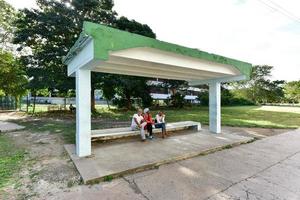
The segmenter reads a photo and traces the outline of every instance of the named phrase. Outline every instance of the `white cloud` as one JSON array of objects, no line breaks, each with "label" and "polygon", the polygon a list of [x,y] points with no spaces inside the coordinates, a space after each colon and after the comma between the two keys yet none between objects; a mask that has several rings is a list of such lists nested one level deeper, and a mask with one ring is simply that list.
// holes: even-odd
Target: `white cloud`
[{"label": "white cloud", "polygon": [[[275,67],[273,74],[275,79],[296,80],[300,80],[300,61],[299,57],[300,49],[300,22],[296,22],[280,13],[275,9],[268,8],[258,0],[188,0],[184,1],[180,0],[115,0],[115,9],[119,14],[149,25],[157,35],[158,39],[218,54],[257,64],[269,64]],[[299,0],[271,0],[293,13],[297,15],[300,4]],[[27,1],[15,0],[8,0],[11,4],[19,8],[35,6],[34,0]]]}]

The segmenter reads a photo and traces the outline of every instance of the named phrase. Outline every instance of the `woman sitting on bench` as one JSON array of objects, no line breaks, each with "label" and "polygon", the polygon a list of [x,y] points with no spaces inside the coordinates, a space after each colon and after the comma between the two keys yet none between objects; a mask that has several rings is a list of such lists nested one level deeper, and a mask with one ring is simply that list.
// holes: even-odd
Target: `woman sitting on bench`
[{"label": "woman sitting on bench", "polygon": [[149,136],[148,138],[151,140],[153,139],[153,134],[152,125],[154,125],[155,124],[150,113],[150,112],[149,108],[145,108],[144,111],[144,120],[145,120],[147,124],[146,127],[145,127],[148,132]]},{"label": "woman sitting on bench", "polygon": [[145,121],[143,116],[142,113],[142,109],[138,109],[136,114],[134,114],[132,118],[131,129],[134,130],[140,130],[140,134],[143,142],[144,140],[145,142],[146,137],[145,136],[145,127],[147,126],[147,122]]},{"label": "woman sitting on bench", "polygon": [[156,116],[155,121],[155,128],[161,128],[162,130],[162,138],[165,138],[167,136],[166,129],[165,118],[165,114],[161,111],[160,110]]}]

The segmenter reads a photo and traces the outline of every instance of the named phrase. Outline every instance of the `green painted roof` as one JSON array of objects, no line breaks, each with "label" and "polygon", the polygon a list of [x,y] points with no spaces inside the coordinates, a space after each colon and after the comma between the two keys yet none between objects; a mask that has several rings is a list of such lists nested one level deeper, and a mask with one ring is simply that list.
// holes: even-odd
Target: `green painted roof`
[{"label": "green painted roof", "polygon": [[112,51],[122,50],[130,48],[143,47],[148,47],[170,52],[183,55],[206,60],[209,61],[233,66],[239,70],[243,75],[250,76],[252,65],[249,63],[233,59],[199,50],[178,45],[135,34],[117,29],[113,28],[104,25],[88,22],[84,22],[83,29],[80,37],[75,44],[70,50],[68,54],[64,59],[64,63],[68,63],[77,53],[84,45],[84,41],[91,36],[94,40],[94,56],[96,59],[107,60],[109,56],[109,52]]}]

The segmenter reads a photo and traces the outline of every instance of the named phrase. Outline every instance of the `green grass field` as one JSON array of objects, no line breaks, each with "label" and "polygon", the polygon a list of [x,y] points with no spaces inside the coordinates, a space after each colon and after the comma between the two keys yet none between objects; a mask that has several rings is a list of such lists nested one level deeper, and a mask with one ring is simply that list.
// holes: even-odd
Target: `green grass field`
[{"label": "green grass field", "polygon": [[18,170],[19,170],[23,160],[25,152],[24,150],[16,146],[10,138],[5,135],[0,135],[0,190],[7,184],[12,180],[12,175]]},{"label": "green grass field", "polygon": [[[290,107],[268,106],[239,106],[237,107],[222,107],[222,125],[225,126],[253,127],[268,128],[300,128],[300,107]],[[53,112],[49,113],[45,112],[40,112],[35,115],[42,120],[26,121],[16,121],[21,125],[26,126],[28,131],[39,132],[50,131],[51,133],[60,134],[66,143],[75,143],[75,114],[70,114],[70,112],[60,111],[62,112]],[[200,122],[201,124],[208,125],[208,107],[190,107],[192,108],[176,109],[170,109],[170,108],[163,110],[166,114],[167,122],[188,121],[188,120]],[[93,119],[106,119],[103,121],[92,123],[92,129],[99,129],[103,128],[106,122],[104,121],[127,121],[129,126],[134,111],[123,111],[116,109],[109,110],[104,106],[99,106],[97,115],[93,115]],[[158,110],[152,110],[153,117]],[[52,120],[56,118],[61,118],[58,120]]]},{"label": "green grass field", "polygon": [[[235,107],[222,107],[221,115],[222,121],[222,125],[233,126],[250,127],[273,128],[296,128],[300,127],[300,107],[290,107],[268,106],[237,106]],[[189,120],[201,122],[203,124],[208,124],[208,107],[190,107],[192,108],[176,109],[168,109],[162,110],[166,113],[168,122],[185,121]],[[127,112],[115,110],[108,110],[103,108],[99,110],[100,116],[117,120],[130,120],[130,118],[134,112],[134,111]],[[156,111],[154,109],[153,114],[154,115]]]},{"label": "green grass field", "polygon": [[[270,128],[296,128],[300,127],[300,108],[298,107],[261,106],[241,106],[239,107],[222,107],[222,125],[229,126],[251,127]],[[35,115],[43,120],[27,121],[18,121],[18,123],[27,127],[27,130],[37,132],[49,131],[61,135],[67,143],[75,143],[75,114],[71,114],[68,112],[63,111],[61,112],[53,112],[49,113],[45,112],[40,112]],[[186,121],[190,120],[197,121],[205,125],[208,124],[208,107],[190,107],[192,108],[176,109],[166,109],[163,111],[167,114],[167,122]],[[109,110],[104,106],[97,106],[98,112],[93,118],[104,119],[111,121],[128,121],[128,126],[130,123],[131,117],[135,111],[123,111],[116,109]],[[100,129],[104,127],[104,122],[94,122],[92,125],[92,129]],[[49,120],[49,118],[61,118],[61,120]],[[153,117],[158,110],[152,110]]]},{"label": "green grass field", "polygon": [[[223,106],[221,112],[221,117],[222,125],[229,126],[251,127],[270,128],[296,128],[300,127],[300,107],[272,106],[237,106],[227,107]],[[51,120],[51,122],[47,123],[43,126],[38,121],[27,123],[29,122],[21,122],[21,124],[26,126],[31,129],[38,127],[39,131],[48,130],[59,133],[60,132],[67,137],[71,134],[66,134],[66,132],[75,132],[75,126],[74,122],[75,114],[71,114],[67,111],[59,111],[50,113],[44,112],[40,112],[36,114],[37,117],[50,118],[60,117],[62,120],[56,121]],[[208,107],[188,107],[190,108],[176,109],[166,108],[162,110],[166,113],[166,118],[168,122],[186,121],[190,120],[199,122],[205,125],[208,125]],[[97,106],[97,114],[92,116],[95,118],[106,119],[110,121],[126,121],[130,124],[131,117],[135,111],[125,111],[114,108],[110,110],[105,106]],[[97,129],[102,127],[102,123],[92,123],[92,128]],[[66,115],[68,119],[73,119],[73,121],[65,123],[63,119]],[[152,110],[152,115],[155,116],[157,110]]]}]

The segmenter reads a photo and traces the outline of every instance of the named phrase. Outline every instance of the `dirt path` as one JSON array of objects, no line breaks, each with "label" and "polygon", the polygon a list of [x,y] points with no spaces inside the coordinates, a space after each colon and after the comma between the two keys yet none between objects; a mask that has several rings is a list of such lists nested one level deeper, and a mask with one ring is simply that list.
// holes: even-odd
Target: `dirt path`
[{"label": "dirt path", "polygon": [[45,199],[49,196],[58,191],[65,190],[74,185],[78,185],[80,182],[80,177],[69,158],[66,154],[63,147],[64,142],[62,140],[59,136],[48,132],[35,133],[31,133],[27,131],[19,131],[17,132],[7,133],[19,147],[24,148],[27,153],[25,155],[25,159],[20,171],[17,175],[17,182],[11,187],[6,188],[5,191],[8,195],[10,199],[34,199],[35,197],[38,199]]}]

